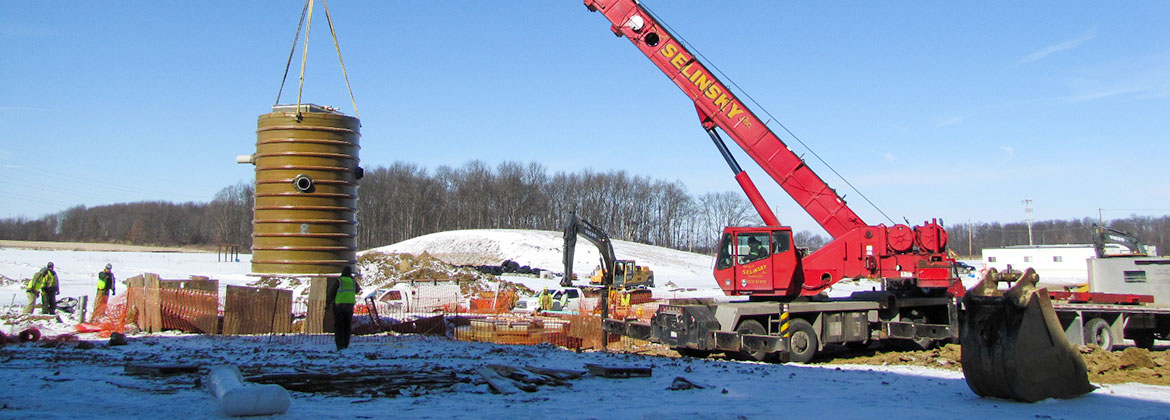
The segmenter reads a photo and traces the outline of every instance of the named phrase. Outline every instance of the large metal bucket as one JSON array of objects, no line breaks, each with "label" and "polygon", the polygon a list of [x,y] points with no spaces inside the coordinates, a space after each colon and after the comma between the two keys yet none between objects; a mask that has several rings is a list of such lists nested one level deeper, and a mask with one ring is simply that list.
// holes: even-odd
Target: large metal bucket
[{"label": "large metal bucket", "polygon": [[[961,335],[961,362],[967,384],[977,395],[1031,402],[1052,398],[1072,398],[1092,391],[1095,387],[1088,383],[1086,366],[1078,351],[1068,341],[1050,301],[1047,289],[1035,287],[1040,277],[1030,268],[1022,274],[1018,272],[999,273],[994,269],[989,270],[980,284],[969,290],[963,300],[964,314]],[[1000,281],[1016,281],[1015,285],[1001,295],[996,286]]]}]

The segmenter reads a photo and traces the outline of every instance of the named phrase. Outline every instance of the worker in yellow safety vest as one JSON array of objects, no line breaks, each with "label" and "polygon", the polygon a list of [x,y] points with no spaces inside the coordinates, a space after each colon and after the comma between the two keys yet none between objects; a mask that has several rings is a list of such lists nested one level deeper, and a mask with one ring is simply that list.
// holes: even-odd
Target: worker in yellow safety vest
[{"label": "worker in yellow safety vest", "polygon": [[538,297],[538,301],[540,306],[540,310],[545,311],[551,310],[553,301],[552,300],[552,293],[545,287]]},{"label": "worker in yellow safety vest", "polygon": [[335,281],[331,281],[327,289],[327,309],[332,310],[334,321],[334,333],[337,350],[342,350],[348,347],[350,340],[354,306],[361,289],[354,275],[351,267],[347,266],[343,268],[341,275]]},{"label": "worker in yellow safety vest", "polygon": [[56,296],[59,290],[58,277],[54,269],[53,263],[49,262],[46,266],[36,273],[32,278],[32,282],[40,291],[42,314],[55,314],[56,306]]},{"label": "worker in yellow safety vest", "polygon": [[107,303],[110,295],[116,293],[116,289],[115,278],[112,272],[112,264],[107,264],[102,271],[98,273],[97,291],[93,315],[93,319],[97,320],[103,316],[106,310]]},{"label": "worker in yellow safety vest", "polygon": [[26,294],[28,299],[28,303],[25,307],[23,311],[24,314],[31,314],[37,305],[37,302],[40,296],[39,272],[31,278],[26,279],[25,288]]}]

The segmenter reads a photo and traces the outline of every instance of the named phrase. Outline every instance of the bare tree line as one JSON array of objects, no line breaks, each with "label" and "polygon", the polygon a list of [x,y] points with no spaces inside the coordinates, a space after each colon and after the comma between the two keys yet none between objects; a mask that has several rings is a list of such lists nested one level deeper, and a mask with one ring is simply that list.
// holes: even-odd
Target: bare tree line
[{"label": "bare tree line", "polygon": [[450,230],[496,228],[561,230],[569,211],[575,211],[604,229],[614,238],[680,249],[709,250],[724,224],[746,224],[758,219],[746,199],[731,193],[710,193],[692,198],[681,183],[654,179],[621,171],[597,172],[587,170],[575,173],[550,173],[538,163],[504,162],[493,168],[480,161],[471,161],[459,167],[442,166],[432,172],[415,164],[401,162],[367,171],[360,188],[359,215],[359,246],[365,248],[393,243],[434,232]]},{"label": "bare tree line", "polygon": [[[487,228],[560,230],[572,210],[606,230],[613,238],[705,253],[710,252],[723,226],[761,224],[751,204],[738,192],[707,193],[692,197],[681,182],[656,179],[620,171],[550,172],[538,163],[503,162],[493,167],[478,160],[457,167],[441,166],[432,171],[413,163],[400,162],[366,171],[359,188],[358,213],[359,249],[369,249],[440,231]],[[17,218],[0,220],[0,239],[105,242],[162,245],[209,245],[229,243],[251,246],[253,186],[246,182],[222,188],[209,203],[136,202],[93,207],[78,206],[38,219]],[[948,226],[951,249],[961,255],[979,255],[983,248],[1029,243],[1026,224],[990,222]],[[1033,242],[1037,244],[1092,243],[1092,219],[1039,221],[1033,224]],[[1170,216],[1153,217],[1133,216],[1108,222],[1111,227],[1131,233],[1162,250],[1170,250]],[[820,233],[797,231],[795,237],[798,246],[817,249],[829,240]]]},{"label": "bare tree line", "polygon": [[[1001,224],[997,222],[964,224],[947,227],[950,238],[950,248],[960,255],[978,257],[984,248],[991,248],[1015,245],[1029,245],[1028,225],[1023,222]],[[1032,228],[1032,243],[1038,245],[1067,244],[1086,244],[1093,243],[1095,235],[1092,225],[1103,222],[1090,217],[1076,220],[1047,220],[1034,222]],[[1104,221],[1106,226],[1131,234],[1147,245],[1156,245],[1159,253],[1164,254],[1170,249],[1170,216],[1161,216],[1157,217],[1132,215],[1127,218]]]}]

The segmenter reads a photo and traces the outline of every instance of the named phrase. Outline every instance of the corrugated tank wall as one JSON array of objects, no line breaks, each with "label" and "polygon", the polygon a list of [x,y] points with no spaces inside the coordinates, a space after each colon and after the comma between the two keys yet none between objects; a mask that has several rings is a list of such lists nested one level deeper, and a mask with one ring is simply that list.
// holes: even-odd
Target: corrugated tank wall
[{"label": "corrugated tank wall", "polygon": [[258,120],[256,152],[252,157],[256,173],[254,218],[253,222],[252,271],[257,274],[337,274],[344,266],[356,263],[356,213],[358,193],[360,124],[358,119],[339,113],[333,108],[302,104],[299,118],[296,105],[274,105],[272,113],[261,115]]}]

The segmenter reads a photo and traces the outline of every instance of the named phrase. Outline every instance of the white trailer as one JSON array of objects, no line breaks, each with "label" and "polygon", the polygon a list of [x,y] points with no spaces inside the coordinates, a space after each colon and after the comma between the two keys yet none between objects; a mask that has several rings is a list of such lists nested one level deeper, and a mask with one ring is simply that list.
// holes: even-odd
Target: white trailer
[{"label": "white trailer", "polygon": [[[1074,286],[1087,284],[1089,280],[1087,266],[1089,259],[1097,257],[1093,244],[1064,244],[1062,245],[1023,245],[998,248],[985,248],[982,253],[983,268],[993,268],[1002,272],[1010,266],[1017,271],[1032,267],[1040,276],[1041,282],[1047,285]],[[1125,247],[1115,244],[1107,244],[1107,250],[1111,252],[1124,251]]]}]

